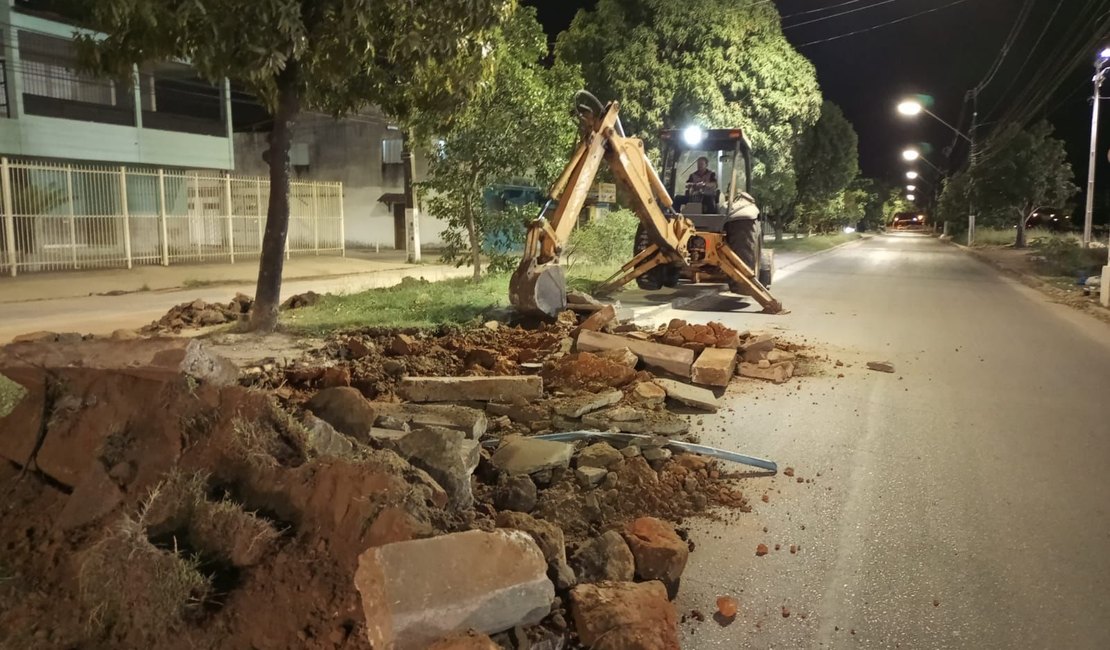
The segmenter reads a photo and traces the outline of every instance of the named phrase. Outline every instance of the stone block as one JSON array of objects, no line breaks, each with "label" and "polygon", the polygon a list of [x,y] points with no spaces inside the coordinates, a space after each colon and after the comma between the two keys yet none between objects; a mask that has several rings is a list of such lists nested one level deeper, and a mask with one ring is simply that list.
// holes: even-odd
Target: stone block
[{"label": "stone block", "polygon": [[369,549],[360,556],[354,583],[361,596],[370,647],[409,650],[424,648],[451,634],[468,630],[491,634],[515,627],[536,624],[549,613],[555,595],[543,554],[530,535],[519,530],[502,529],[489,532],[474,530],[425,539],[399,542]]},{"label": "stone block", "polygon": [[663,369],[681,376],[689,377],[695,354],[692,350],[684,348],[638,340],[622,336],[586,331],[582,331],[577,338],[578,349],[582,351],[600,351],[627,348],[641,358],[645,364]]},{"label": "stone block", "polygon": [[580,584],[571,591],[570,598],[571,612],[580,641],[588,648],[615,650],[621,648],[639,650],[678,650],[677,613],[672,603],[668,600],[666,590],[659,581],[641,583],[623,582],[604,582],[597,584]]},{"label": "stone block", "polygon": [[738,370],[738,374],[743,377],[759,379],[773,382],[777,384],[784,383],[792,377],[794,368],[792,362],[784,362],[773,365],[767,368],[760,368],[758,364],[744,362],[739,365]]},{"label": "stone block", "polygon": [[578,418],[585,414],[618,403],[623,397],[623,392],[619,390],[610,390],[595,394],[589,394],[568,398],[555,405],[554,412],[565,417]]},{"label": "stone block", "polygon": [[518,437],[507,438],[493,454],[491,461],[495,467],[511,475],[530,474],[549,469],[568,467],[574,452],[573,445],[559,442]]},{"label": "stone block", "polygon": [[637,578],[644,580],[659,580],[666,586],[669,594],[673,597],[677,592],[678,585],[689,556],[689,547],[676,533],[672,525],[653,517],[642,517],[628,523],[623,530],[624,538],[635,560]]},{"label": "stone block", "polygon": [[533,400],[541,398],[543,394],[543,384],[541,376],[486,376],[464,377],[407,377],[402,380],[398,388],[398,393],[404,398],[413,402],[446,402],[481,401],[510,402],[516,400]]},{"label": "stone block", "polygon": [[436,428],[424,428],[413,431],[396,442],[395,446],[399,454],[415,466],[427,472],[448,493],[451,505],[457,508],[468,508],[474,503],[471,487],[471,475],[479,463],[479,441],[467,438],[463,432],[454,429]]},{"label": "stone block", "polygon": [[720,401],[712,391],[696,386],[668,379],[656,379],[655,383],[662,387],[669,398],[692,407],[714,412],[720,407]]},{"label": "stone block", "polygon": [[737,361],[737,355],[735,349],[715,348],[706,348],[697,358],[692,367],[691,375],[694,383],[723,387],[728,385],[734,375]]}]

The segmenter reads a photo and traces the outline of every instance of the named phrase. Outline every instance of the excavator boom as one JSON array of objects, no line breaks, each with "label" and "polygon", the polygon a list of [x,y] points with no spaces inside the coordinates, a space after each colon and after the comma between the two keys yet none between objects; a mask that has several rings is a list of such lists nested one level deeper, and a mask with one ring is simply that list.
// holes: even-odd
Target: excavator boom
[{"label": "excavator boom", "polygon": [[[624,266],[603,288],[612,290],[660,265],[688,266],[692,264],[708,264],[724,272],[731,281],[745,286],[767,311],[781,311],[781,306],[758,281],[753,270],[729,250],[719,233],[697,233],[692,222],[674,211],[672,199],[647,157],[641,140],[625,136],[619,120],[619,104],[613,101],[606,106],[582,90],[575,99],[582,126],[582,137],[566,168],[549,190],[549,200],[540,215],[529,225],[522,259],[510,281],[510,302],[518,312],[531,315],[553,317],[566,308],[566,280],[560,257],[567,243],[603,160],[609,165],[618,184],[631,199],[631,207],[645,226],[652,244]],[[692,237],[697,245],[693,255],[690,246]]]}]

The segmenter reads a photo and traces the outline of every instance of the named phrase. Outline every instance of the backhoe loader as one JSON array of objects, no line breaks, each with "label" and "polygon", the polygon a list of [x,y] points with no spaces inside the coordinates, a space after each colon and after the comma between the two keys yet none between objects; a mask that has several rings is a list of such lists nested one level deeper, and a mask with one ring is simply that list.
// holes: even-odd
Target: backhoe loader
[{"label": "backhoe loader", "polygon": [[[641,139],[625,136],[619,117],[618,101],[603,105],[591,94],[582,90],[575,96],[575,107],[580,123],[581,138],[567,166],[549,190],[549,199],[540,215],[528,227],[523,257],[510,282],[510,303],[522,314],[552,318],[566,307],[566,281],[560,260],[603,159],[641,222],[637,232],[632,259],[603,284],[598,293],[609,293],[635,279],[641,288],[652,290],[674,286],[682,279],[698,282],[725,282],[732,291],[753,297],[767,313],[780,313],[783,307],[768,291],[773,263],[760,249],[759,212],[750,194],[751,150],[740,129],[663,131],[665,184],[647,157]],[[702,156],[716,173],[716,184],[683,183],[684,191],[679,195],[679,182]]]}]

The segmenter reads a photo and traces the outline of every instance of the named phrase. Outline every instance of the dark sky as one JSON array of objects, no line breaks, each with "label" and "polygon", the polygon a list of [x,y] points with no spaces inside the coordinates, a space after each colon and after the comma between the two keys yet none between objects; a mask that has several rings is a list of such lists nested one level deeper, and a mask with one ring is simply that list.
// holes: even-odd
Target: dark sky
[{"label": "dark sky", "polygon": [[[899,116],[893,108],[902,95],[921,93],[935,97],[934,113],[954,124],[959,120],[965,91],[978,83],[992,66],[1025,0],[973,0],[865,33],[809,46],[803,44],[875,26],[948,4],[953,0],[778,0],[787,38],[815,64],[824,96],[840,105],[860,136],[860,164],[865,176],[898,180],[906,169],[898,154],[907,143],[928,142],[937,150],[930,157],[943,168],[945,148],[953,142],[954,134],[924,114],[913,120]],[[1018,96],[1042,68],[1053,72],[1055,57],[1077,51],[1096,30],[1092,16],[1104,16],[1110,9],[1110,0],[1034,0],[1032,11],[998,74],[981,95],[980,121],[996,120],[1004,108],[1025,103]],[[1085,176],[1090,113],[1089,102],[1092,57],[1066,75],[1045,75],[1063,81],[1041,114],[1046,114],[1067,143],[1077,176]],[[538,8],[541,21],[551,36],[566,28],[578,8],[594,6],[594,0],[524,0]],[[823,19],[834,14],[863,7],[871,7],[838,17]],[[810,25],[790,26],[815,19],[822,19]],[[1110,173],[1110,164],[1103,164],[1102,174]],[[1054,21],[1047,20],[1060,3]],[[1039,47],[1032,47],[1044,30]],[[969,116],[960,126],[967,129]]]}]

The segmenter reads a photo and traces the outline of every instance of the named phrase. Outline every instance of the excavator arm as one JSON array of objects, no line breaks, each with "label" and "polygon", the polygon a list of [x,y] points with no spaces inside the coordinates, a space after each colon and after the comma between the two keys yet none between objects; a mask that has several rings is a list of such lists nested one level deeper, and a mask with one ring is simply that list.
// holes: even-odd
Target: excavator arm
[{"label": "excavator arm", "polygon": [[[572,232],[603,160],[609,165],[617,182],[631,199],[631,207],[647,229],[652,243],[619,271],[603,288],[612,290],[662,264],[685,266],[692,262],[688,247],[691,238],[697,235],[693,223],[673,210],[673,201],[647,157],[641,139],[625,136],[619,120],[619,105],[614,101],[604,107],[591,95],[581,92],[578,97],[586,96],[590,101],[577,104],[582,126],[582,137],[566,168],[550,189],[548,202],[538,218],[529,225],[522,259],[510,281],[510,302],[521,313],[553,317],[566,307],[566,281],[560,258]],[[750,293],[766,308],[777,312],[782,308],[758,282],[753,271],[724,245],[725,252],[715,250],[710,255],[733,281],[749,286]],[[547,214],[553,204],[554,210],[548,219]]]}]

